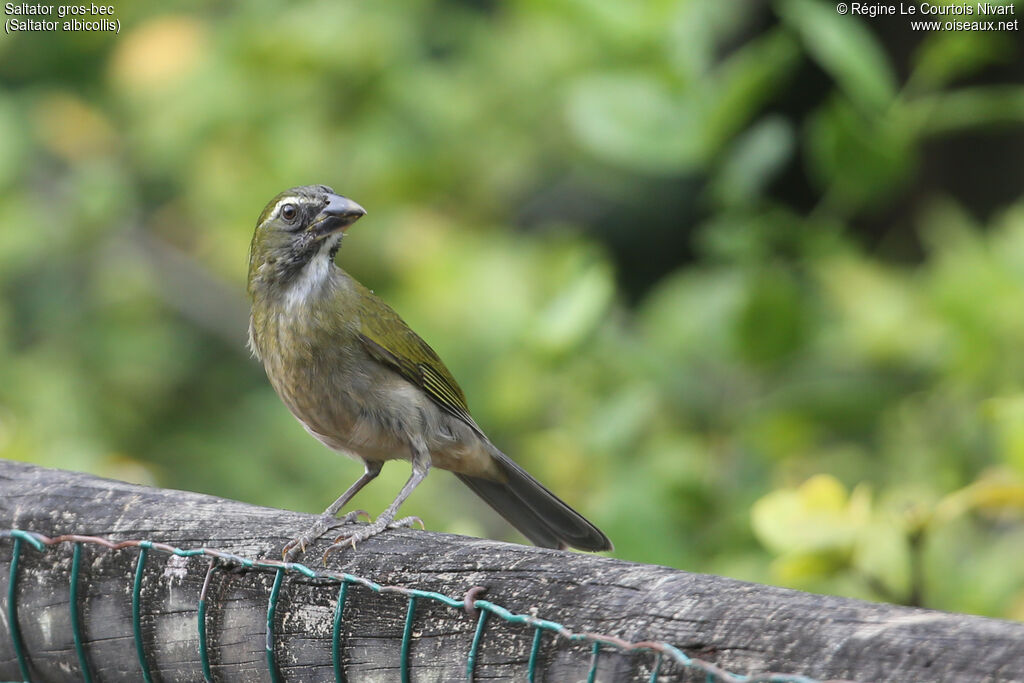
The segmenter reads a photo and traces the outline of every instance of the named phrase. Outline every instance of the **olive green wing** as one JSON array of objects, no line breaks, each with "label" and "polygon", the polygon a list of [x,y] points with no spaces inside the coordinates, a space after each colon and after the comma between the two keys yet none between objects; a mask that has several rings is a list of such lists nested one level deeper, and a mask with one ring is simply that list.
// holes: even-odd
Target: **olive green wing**
[{"label": "olive green wing", "polygon": [[475,430],[480,431],[470,414],[464,394],[443,362],[433,349],[409,327],[394,310],[364,287],[364,309],[361,313],[358,338],[372,358],[390,367],[421,389],[444,410],[464,421]]}]

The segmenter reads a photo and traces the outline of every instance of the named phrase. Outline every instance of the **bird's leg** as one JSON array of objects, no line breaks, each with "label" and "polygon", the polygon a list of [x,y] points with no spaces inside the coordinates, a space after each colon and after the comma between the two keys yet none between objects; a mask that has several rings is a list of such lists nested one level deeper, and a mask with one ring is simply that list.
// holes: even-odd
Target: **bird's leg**
[{"label": "bird's leg", "polygon": [[354,522],[361,516],[369,517],[368,513],[362,510],[352,511],[340,518],[336,518],[337,514],[354,496],[380,473],[383,462],[364,461],[365,470],[362,476],[355,482],[335,501],[328,507],[308,530],[298,537],[289,542],[283,549],[282,554],[285,561],[289,563],[325,533],[331,529]]},{"label": "bird's leg", "polygon": [[408,517],[396,520],[395,518],[400,507],[414,490],[426,477],[431,466],[431,459],[429,453],[424,444],[413,444],[411,448],[412,452],[412,471],[410,477],[394,500],[378,517],[373,523],[342,534],[335,539],[333,544],[324,552],[325,561],[329,553],[343,548],[349,544],[354,548],[356,544],[374,536],[389,528],[399,528],[411,526],[416,523],[423,524],[418,517]]}]

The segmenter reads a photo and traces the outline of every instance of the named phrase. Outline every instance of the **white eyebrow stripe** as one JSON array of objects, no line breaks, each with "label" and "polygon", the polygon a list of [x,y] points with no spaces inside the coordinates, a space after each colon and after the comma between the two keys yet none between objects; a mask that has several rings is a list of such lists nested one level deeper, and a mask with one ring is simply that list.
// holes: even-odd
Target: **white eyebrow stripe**
[{"label": "white eyebrow stripe", "polygon": [[278,212],[283,205],[288,203],[297,204],[307,204],[311,202],[304,198],[292,196],[288,196],[278,201],[275,205],[269,217],[270,219],[277,218]]}]

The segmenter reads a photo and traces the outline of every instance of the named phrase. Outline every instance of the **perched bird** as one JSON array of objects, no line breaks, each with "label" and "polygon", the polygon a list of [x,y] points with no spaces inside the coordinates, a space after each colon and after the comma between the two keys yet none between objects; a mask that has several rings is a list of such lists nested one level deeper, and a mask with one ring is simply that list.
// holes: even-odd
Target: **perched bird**
[{"label": "perched bird", "polygon": [[327,531],[354,522],[359,512],[336,516],[355,494],[379,474],[385,460],[410,460],[413,472],[393,502],[370,524],[349,526],[328,550],[359,542],[390,528],[409,525],[415,518],[395,519],[400,507],[433,466],[449,470],[537,546],[556,548],[574,547],[592,552],[613,548],[605,534],[551,492],[493,445],[471,416],[462,391],[440,358],[387,304],[333,263],[347,228],[366,213],[361,206],[321,185],[296,187],[274,197],[259,216],[250,250],[248,290],[252,303],[248,342],[282,401],[310,433],[329,447],[362,461],[366,472],[329,507],[309,530],[285,546],[284,555],[289,561]]}]

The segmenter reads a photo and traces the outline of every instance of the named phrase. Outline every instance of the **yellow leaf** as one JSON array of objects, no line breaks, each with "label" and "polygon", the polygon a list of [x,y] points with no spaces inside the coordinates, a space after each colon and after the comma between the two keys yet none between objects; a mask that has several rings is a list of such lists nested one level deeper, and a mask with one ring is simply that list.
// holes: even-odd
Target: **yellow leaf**
[{"label": "yellow leaf", "polygon": [[821,474],[809,479],[797,488],[773,491],[756,502],[751,511],[752,526],[758,540],[770,550],[781,555],[827,553],[843,556],[849,555],[862,528],[870,521],[871,507],[871,494],[867,486],[858,486],[850,497],[841,482],[831,475]]},{"label": "yellow leaf", "polygon": [[198,20],[181,16],[162,16],[141,25],[119,42],[112,58],[110,67],[112,79],[126,91],[155,91],[177,83],[201,61],[206,49],[206,33],[204,25]]}]

